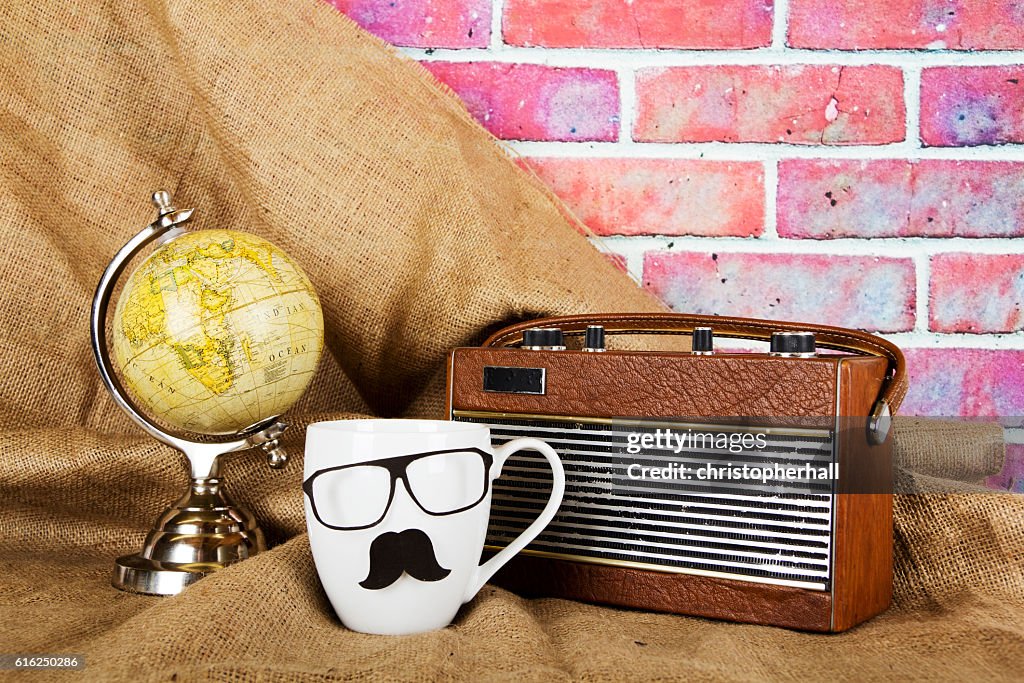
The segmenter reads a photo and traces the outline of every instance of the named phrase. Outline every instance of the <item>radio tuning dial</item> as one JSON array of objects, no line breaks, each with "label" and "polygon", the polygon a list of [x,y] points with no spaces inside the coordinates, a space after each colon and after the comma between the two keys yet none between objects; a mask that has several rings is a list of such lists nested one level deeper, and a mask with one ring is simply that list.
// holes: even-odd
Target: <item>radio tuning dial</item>
[{"label": "radio tuning dial", "polygon": [[564,337],[562,330],[559,328],[530,328],[523,333],[523,341],[521,347],[528,350],[565,350]]},{"label": "radio tuning dial", "polygon": [[815,333],[807,331],[784,332],[772,332],[770,344],[770,355],[786,357],[814,357],[816,353]]}]

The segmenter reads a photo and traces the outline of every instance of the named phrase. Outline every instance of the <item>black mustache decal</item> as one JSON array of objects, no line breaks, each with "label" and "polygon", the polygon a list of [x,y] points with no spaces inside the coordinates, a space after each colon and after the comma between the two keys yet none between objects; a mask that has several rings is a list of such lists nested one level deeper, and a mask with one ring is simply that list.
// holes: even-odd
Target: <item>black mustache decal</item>
[{"label": "black mustache decal", "polygon": [[368,575],[359,585],[368,590],[378,590],[390,586],[405,573],[421,581],[436,581],[446,578],[452,570],[442,567],[437,561],[431,541],[425,532],[418,529],[409,529],[401,532],[387,532],[374,539],[369,550],[370,566]]}]

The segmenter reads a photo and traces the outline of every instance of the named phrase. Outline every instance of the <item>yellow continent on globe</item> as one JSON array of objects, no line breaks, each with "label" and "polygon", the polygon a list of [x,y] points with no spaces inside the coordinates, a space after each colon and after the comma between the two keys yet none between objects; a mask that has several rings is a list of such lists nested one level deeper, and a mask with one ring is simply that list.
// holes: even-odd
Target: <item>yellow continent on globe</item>
[{"label": "yellow continent on globe", "polygon": [[229,230],[208,230],[185,233],[159,248],[130,276],[118,301],[113,320],[113,351],[124,384],[138,403],[155,417],[186,431],[204,434],[231,434],[287,410],[304,391],[315,371],[323,343],[323,320],[318,298],[307,277],[290,257],[269,242],[253,235]]}]

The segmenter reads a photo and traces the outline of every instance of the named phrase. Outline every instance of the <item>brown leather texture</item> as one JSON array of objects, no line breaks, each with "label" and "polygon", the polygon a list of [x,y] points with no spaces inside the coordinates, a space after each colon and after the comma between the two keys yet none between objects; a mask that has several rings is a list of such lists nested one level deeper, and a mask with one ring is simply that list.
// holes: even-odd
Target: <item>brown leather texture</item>
[{"label": "brown leather texture", "polygon": [[[797,360],[750,354],[703,356],[675,353],[608,352],[598,354],[579,351],[529,351],[507,348],[465,348],[452,351],[451,407],[456,409],[556,415],[611,417],[801,417],[830,417],[835,415],[837,356]],[[513,367],[542,367],[546,369],[546,394],[538,395],[485,392],[482,383],[484,366]]]},{"label": "brown leather texture", "polygon": [[826,632],[830,630],[831,596],[827,592],[700,576],[652,571],[519,555],[496,574],[492,582],[529,597],[556,596],[589,602],[751,623],[771,625],[803,630]]},{"label": "brown leather texture", "polygon": [[894,414],[907,393],[908,384],[904,356],[898,347],[885,339],[857,330],[816,324],[720,316],[708,316],[673,313],[605,313],[554,317],[531,320],[508,326],[494,333],[484,342],[483,346],[507,346],[519,343],[525,330],[534,327],[559,327],[568,336],[581,335],[588,325],[603,325],[607,334],[690,334],[694,327],[705,326],[712,327],[717,336],[765,341],[776,331],[815,331],[817,346],[858,354],[886,358],[889,365],[888,378],[879,398],[887,403]]}]

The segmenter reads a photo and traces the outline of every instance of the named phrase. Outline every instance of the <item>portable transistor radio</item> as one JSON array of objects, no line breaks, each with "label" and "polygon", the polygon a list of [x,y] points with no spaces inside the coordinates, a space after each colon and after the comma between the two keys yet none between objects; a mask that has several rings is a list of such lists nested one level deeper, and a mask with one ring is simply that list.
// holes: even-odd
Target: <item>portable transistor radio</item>
[{"label": "portable transistor radio", "polygon": [[[907,390],[903,353],[890,342],[862,332],[827,326],[735,318],[668,314],[608,314],[540,319],[496,331],[481,347],[454,349],[448,361],[448,407],[450,419],[488,424],[496,445],[523,435],[545,440],[559,452],[566,474],[566,494],[559,512],[547,529],[495,578],[496,582],[528,596],[555,596],[607,604],[825,632],[843,631],[888,608],[892,593],[892,487],[890,418]],[[545,499],[550,473],[536,458],[523,453],[510,458],[495,485],[486,547],[496,551],[523,530]],[[604,339],[622,335],[693,335],[691,352],[618,350]],[[768,353],[715,352],[716,336],[770,342]]]}]

